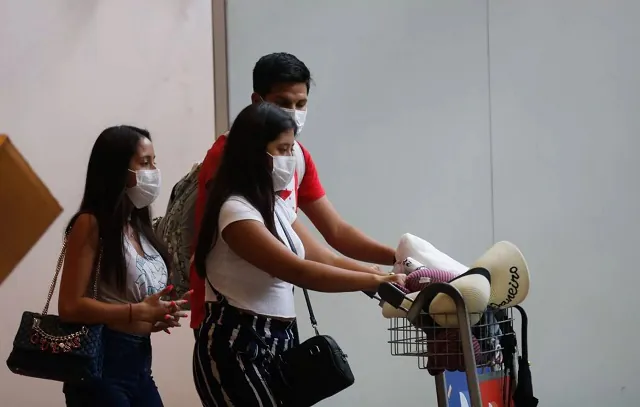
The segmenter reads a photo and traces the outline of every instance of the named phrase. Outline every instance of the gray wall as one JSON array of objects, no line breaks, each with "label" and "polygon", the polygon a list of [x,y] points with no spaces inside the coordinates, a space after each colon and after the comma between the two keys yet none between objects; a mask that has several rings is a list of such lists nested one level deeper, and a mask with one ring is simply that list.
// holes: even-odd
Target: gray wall
[{"label": "gray wall", "polygon": [[[640,356],[636,344],[637,274],[633,267],[639,226],[637,174],[640,166],[634,159],[640,147],[637,110],[639,106],[638,56],[640,4],[632,1],[419,1],[336,0],[325,2],[273,0],[269,2],[235,0],[228,3],[230,105],[232,117],[249,102],[252,66],[261,55],[279,50],[294,53],[308,64],[317,83],[311,92],[308,123],[300,139],[313,153],[329,197],[346,219],[380,240],[394,246],[402,233],[411,232],[426,239],[462,262],[470,262],[496,240],[507,239],[517,243],[527,256],[533,274],[532,291],[524,304],[531,315],[530,342],[535,387],[543,406],[637,406]],[[323,404],[327,406],[433,405],[435,400],[432,377],[418,370],[416,360],[388,356],[386,324],[375,304],[361,294],[336,295],[313,294],[322,331],[335,336],[348,353],[357,378],[357,385]]]},{"label": "gray wall", "polygon": [[532,316],[531,346],[536,385],[548,406],[638,406],[640,395],[640,353],[638,349],[638,309],[640,305],[637,289],[640,278],[636,268],[640,225],[640,193],[638,153],[640,149],[640,83],[639,79],[640,5],[637,1],[563,1],[521,2],[491,1],[490,22],[493,161],[496,239],[511,239],[521,245],[534,272],[533,289],[526,305]]}]

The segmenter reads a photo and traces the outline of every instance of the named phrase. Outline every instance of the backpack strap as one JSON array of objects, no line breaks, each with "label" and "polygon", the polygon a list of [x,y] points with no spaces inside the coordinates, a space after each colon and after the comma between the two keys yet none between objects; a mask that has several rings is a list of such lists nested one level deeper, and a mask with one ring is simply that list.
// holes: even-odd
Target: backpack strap
[{"label": "backpack strap", "polygon": [[295,147],[293,151],[294,155],[296,158],[296,178],[297,186],[299,187],[303,180],[306,168],[304,153],[300,144],[296,140]]}]

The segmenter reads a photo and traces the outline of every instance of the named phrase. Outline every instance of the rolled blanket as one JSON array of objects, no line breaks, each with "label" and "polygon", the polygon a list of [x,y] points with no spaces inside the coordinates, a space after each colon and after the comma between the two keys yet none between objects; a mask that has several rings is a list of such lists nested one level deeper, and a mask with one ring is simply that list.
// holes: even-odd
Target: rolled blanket
[{"label": "rolled blanket", "polygon": [[431,268],[425,267],[424,266],[417,269],[410,274],[408,276],[405,283],[407,289],[411,292],[421,291],[423,289],[431,283],[448,282],[455,278],[457,274],[453,272]]},{"label": "rolled blanket", "polygon": [[[391,305],[385,302],[382,307],[382,313],[383,317],[388,319],[393,318],[405,318],[407,315],[406,311],[396,308]],[[401,306],[405,308],[405,309],[409,309],[419,292],[413,292],[415,293],[410,293],[405,296],[405,300],[402,302]]]}]

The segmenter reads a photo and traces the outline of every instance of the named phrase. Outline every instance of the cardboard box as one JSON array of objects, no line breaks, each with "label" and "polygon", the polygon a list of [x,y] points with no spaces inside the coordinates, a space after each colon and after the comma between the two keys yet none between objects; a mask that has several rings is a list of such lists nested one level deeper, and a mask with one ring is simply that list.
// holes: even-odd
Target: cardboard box
[{"label": "cardboard box", "polygon": [[36,243],[54,221],[63,211],[61,206],[6,135],[0,135],[0,285]]}]

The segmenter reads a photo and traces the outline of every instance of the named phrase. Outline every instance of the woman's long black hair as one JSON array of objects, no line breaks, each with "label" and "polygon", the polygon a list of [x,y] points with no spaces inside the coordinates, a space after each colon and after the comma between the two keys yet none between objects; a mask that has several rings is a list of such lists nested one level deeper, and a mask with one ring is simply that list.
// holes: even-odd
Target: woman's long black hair
[{"label": "woman's long black hair", "polygon": [[274,217],[275,199],[272,177],[272,161],[267,152],[267,145],[278,138],[282,133],[290,130],[297,131],[296,123],[290,115],[274,104],[263,102],[250,105],[242,110],[236,118],[227,136],[220,165],[213,180],[209,185],[206,208],[200,225],[194,260],[197,272],[203,279],[206,275],[206,257],[215,244],[219,233],[218,221],[222,205],[232,195],[242,196],[259,211],[268,230],[277,237]]},{"label": "woman's long black hair", "polygon": [[[150,209],[147,207],[139,209],[135,208],[126,196],[126,187],[131,159],[137,153],[140,140],[144,138],[152,140],[148,131],[131,126],[122,125],[107,128],[99,136],[94,144],[89,161],[84,192],[79,212],[93,214],[97,220],[102,251],[101,280],[114,284],[119,289],[125,289],[127,271],[125,257],[124,230],[130,218],[131,226],[140,236],[144,236],[162,257],[168,268],[172,266],[165,244],[156,237],[152,227]],[[71,228],[77,216],[73,216],[66,230]]]}]

